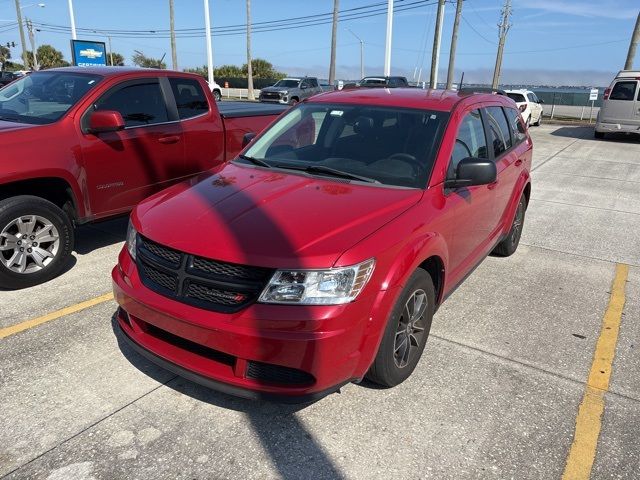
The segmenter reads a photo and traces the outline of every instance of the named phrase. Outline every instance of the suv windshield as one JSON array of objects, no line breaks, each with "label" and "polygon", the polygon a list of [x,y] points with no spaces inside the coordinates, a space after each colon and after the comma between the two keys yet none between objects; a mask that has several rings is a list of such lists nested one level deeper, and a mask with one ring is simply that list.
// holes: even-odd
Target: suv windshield
[{"label": "suv windshield", "polygon": [[254,143],[245,153],[244,159],[235,160],[241,163],[254,162],[281,169],[302,170],[315,175],[348,178],[358,182],[358,177],[388,185],[418,188],[424,188],[431,171],[449,113],[425,110],[359,105],[350,105],[307,103],[294,108],[281,118]]},{"label": "suv windshield", "polygon": [[522,102],[526,102],[526,100],[523,94],[510,92],[507,92],[507,96],[513,100],[518,103]]},{"label": "suv windshield", "polygon": [[288,79],[282,79],[284,80],[280,80],[274,84],[274,87],[281,87],[294,88],[298,87],[299,81],[300,80]]},{"label": "suv windshield", "polygon": [[52,123],[60,118],[78,101],[99,82],[101,76],[88,74],[64,72],[35,72],[0,89],[0,120],[5,120],[33,124],[45,124]]}]

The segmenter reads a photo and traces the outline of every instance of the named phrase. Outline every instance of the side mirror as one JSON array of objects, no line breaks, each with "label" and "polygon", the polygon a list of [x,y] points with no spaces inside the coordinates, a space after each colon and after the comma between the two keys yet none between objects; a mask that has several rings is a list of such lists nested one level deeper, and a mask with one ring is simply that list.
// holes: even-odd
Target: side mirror
[{"label": "side mirror", "polygon": [[545,103],[544,100],[540,99],[539,100],[539,104],[544,104]]},{"label": "side mirror", "polygon": [[125,122],[120,113],[116,111],[106,110],[101,111],[96,111],[91,114],[89,121],[89,132],[95,134],[118,131],[125,128]]},{"label": "side mirror", "polygon": [[490,184],[495,182],[497,178],[497,169],[495,163],[488,159],[483,159],[471,157],[467,157],[460,161],[456,170],[456,179],[446,180],[444,185],[448,188],[457,188]]},{"label": "side mirror", "polygon": [[256,136],[257,134],[254,132],[247,132],[243,137],[242,144],[242,148],[246,147]]}]

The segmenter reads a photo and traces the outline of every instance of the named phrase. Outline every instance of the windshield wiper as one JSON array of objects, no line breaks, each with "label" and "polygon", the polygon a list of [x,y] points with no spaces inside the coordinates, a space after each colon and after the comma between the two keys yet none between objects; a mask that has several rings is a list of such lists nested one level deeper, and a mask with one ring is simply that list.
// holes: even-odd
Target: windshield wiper
[{"label": "windshield wiper", "polygon": [[344,171],[321,165],[298,166],[284,165],[276,165],[276,168],[290,169],[303,171],[309,173],[317,173],[326,174],[337,177],[361,181],[369,183],[381,183],[377,180],[369,177],[359,175]]},{"label": "windshield wiper", "polygon": [[240,155],[239,153],[238,158],[248,161],[256,165],[268,168],[272,168],[270,167],[272,166],[263,160],[249,156],[241,154]]}]

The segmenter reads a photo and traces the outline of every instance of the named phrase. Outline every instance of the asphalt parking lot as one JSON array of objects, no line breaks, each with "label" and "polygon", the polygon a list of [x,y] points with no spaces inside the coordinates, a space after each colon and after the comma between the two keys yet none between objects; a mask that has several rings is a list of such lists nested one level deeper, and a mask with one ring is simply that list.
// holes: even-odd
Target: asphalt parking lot
[{"label": "asphalt parking lot", "polygon": [[[608,387],[599,389],[604,409],[591,478],[638,478],[640,465],[640,287],[640,140],[626,137],[596,142],[591,128],[545,125],[531,130],[535,142],[532,196],[518,253],[508,259],[489,257],[445,303],[436,315],[425,353],[413,377],[398,387],[386,391],[354,383],[312,405],[302,407],[245,401],[207,390],[153,366],[119,343],[111,325],[116,306],[110,298],[110,272],[125,236],[126,218],[79,229],[76,262],[65,274],[47,284],[16,292],[0,291],[0,340],[0,475],[9,478],[85,479],[234,478],[250,479],[383,478],[476,478],[559,479],[565,471],[581,402],[590,393],[587,384],[599,339],[609,332],[602,320],[622,291],[625,298],[613,364]],[[594,433],[589,417],[580,436]]]}]

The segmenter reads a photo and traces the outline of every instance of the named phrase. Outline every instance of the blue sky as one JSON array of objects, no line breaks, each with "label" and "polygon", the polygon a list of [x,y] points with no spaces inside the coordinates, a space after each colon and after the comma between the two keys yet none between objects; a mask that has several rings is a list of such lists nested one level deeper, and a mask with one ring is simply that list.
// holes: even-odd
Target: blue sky
[{"label": "blue sky", "polygon": [[[607,85],[612,74],[623,66],[630,37],[640,5],[639,0],[513,0],[512,26],[508,36],[502,80],[515,83]],[[327,24],[295,29],[258,33],[253,35],[253,56],[267,59],[289,74],[312,74],[327,78],[331,27]],[[463,70],[468,81],[488,81],[493,69],[497,45],[497,25],[503,0],[465,0],[459,36],[456,79]],[[168,0],[74,0],[76,23],[78,28],[152,30],[169,28]],[[395,14],[391,72],[411,77],[422,67],[424,76],[429,71],[436,9],[433,4]],[[386,16],[379,16],[340,22],[338,34],[337,78],[354,78],[359,76],[359,44],[348,28],[365,41],[366,74],[380,73],[383,66]],[[252,18],[256,22],[332,12],[333,0],[252,0]],[[43,0],[47,7],[28,6],[37,0],[22,0],[24,16],[38,22],[69,26],[67,0]],[[125,55],[128,62],[135,49],[157,58],[165,52],[170,59],[170,40],[154,38],[112,38],[113,50]],[[245,20],[245,0],[210,0],[212,27],[242,24]],[[214,37],[214,61],[216,65],[245,63],[245,36]],[[179,68],[198,66],[206,63],[205,38],[177,38]],[[203,0],[176,0],[176,29],[202,27],[204,23]],[[15,20],[14,0],[0,0],[0,43],[19,40],[17,28],[7,31],[1,26]],[[37,44],[50,43],[70,58],[69,33],[37,32]],[[446,67],[455,5],[447,3],[440,67]],[[340,0],[340,9],[348,9],[380,2],[380,0]],[[97,39],[101,36],[83,34],[78,38]],[[12,54],[18,58],[21,52],[17,47]],[[635,63],[640,69],[640,52]]]}]

